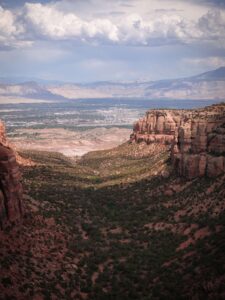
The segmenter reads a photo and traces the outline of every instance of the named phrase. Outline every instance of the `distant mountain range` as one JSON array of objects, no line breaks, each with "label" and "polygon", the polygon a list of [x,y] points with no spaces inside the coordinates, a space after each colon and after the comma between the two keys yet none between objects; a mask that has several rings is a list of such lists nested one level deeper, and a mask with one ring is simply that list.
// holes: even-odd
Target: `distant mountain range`
[{"label": "distant mountain range", "polygon": [[36,99],[61,100],[66,99],[93,98],[135,98],[164,99],[212,99],[225,100],[225,66],[196,76],[184,78],[154,81],[140,82],[134,82],[128,83],[104,81],[85,84],[73,83],[66,83],[54,81],[43,81],[38,83],[34,81],[28,81],[20,83],[19,80],[12,79],[0,78],[0,97],[20,97]]}]

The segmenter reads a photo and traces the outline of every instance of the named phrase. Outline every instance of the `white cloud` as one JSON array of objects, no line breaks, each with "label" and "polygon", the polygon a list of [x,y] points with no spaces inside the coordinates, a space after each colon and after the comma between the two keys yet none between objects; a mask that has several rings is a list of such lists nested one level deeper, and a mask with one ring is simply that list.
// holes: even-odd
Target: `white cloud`
[{"label": "white cloud", "polygon": [[211,10],[206,14],[199,19],[198,24],[199,28],[201,29],[203,33],[205,38],[212,39],[223,39],[225,36],[225,11],[220,10],[216,9],[217,10],[213,9],[215,10]]},{"label": "white cloud", "polygon": [[1,6],[0,8],[0,24],[1,34],[3,34],[7,36],[9,36],[18,32],[18,28],[16,27],[14,17],[12,13],[8,10],[4,10]]},{"label": "white cloud", "polygon": [[0,5],[0,48],[17,47],[21,47],[25,45],[26,46],[30,44],[29,41],[24,41],[24,40],[20,38],[23,34],[25,30],[24,29],[23,25],[18,22],[17,23],[16,16],[9,10],[3,9]]},{"label": "white cloud", "polygon": [[25,17],[37,33],[49,38],[56,39],[76,39],[84,42],[90,40],[96,41],[99,39],[104,39],[110,42],[115,42],[118,40],[117,33],[118,30],[116,25],[113,24],[110,20],[106,19],[95,19],[88,22],[81,19],[73,13],[64,13],[58,10],[50,5],[34,4],[27,3],[25,6]]},{"label": "white cloud", "polygon": [[178,15],[168,15],[164,14],[159,17],[153,18],[149,21],[143,20],[143,18],[137,15],[132,15],[127,17],[121,25],[120,29],[123,34],[122,41],[132,44],[139,44],[151,46],[183,42],[186,43],[190,41],[199,37],[200,33],[192,22],[183,19]]},{"label": "white cloud", "polygon": [[[52,2],[48,4],[34,3],[27,3],[24,5],[23,12],[19,14],[0,7],[0,45],[4,46],[13,47],[25,46],[30,43],[29,40],[59,40],[70,41],[78,43],[126,45],[147,46],[154,46],[184,43],[202,42],[212,40],[218,40],[222,47],[225,35],[225,13],[219,10],[212,10],[202,16],[197,20],[189,19],[181,16],[177,10],[168,12],[164,11],[150,14],[146,13],[128,13],[124,15],[118,15],[106,14],[104,18],[99,18],[93,15],[88,14],[87,18],[78,14],[73,10],[70,12],[62,10],[63,1],[57,3]],[[142,6],[144,2],[141,0]]]},{"label": "white cloud", "polygon": [[57,7],[50,5],[35,4],[27,3],[25,6],[25,19],[29,21],[29,25],[35,30],[36,34],[41,35],[42,37],[59,40],[70,39],[85,42],[104,43],[102,44],[112,43],[126,45],[144,45],[148,46],[155,45],[168,44],[176,42],[188,42],[194,38],[198,38],[200,34],[194,23],[190,21],[185,20],[178,15],[174,14],[166,14],[147,20],[138,14],[132,14],[122,18],[116,22],[107,18],[97,18],[88,21],[80,18],[74,13],[64,13],[58,10]]}]

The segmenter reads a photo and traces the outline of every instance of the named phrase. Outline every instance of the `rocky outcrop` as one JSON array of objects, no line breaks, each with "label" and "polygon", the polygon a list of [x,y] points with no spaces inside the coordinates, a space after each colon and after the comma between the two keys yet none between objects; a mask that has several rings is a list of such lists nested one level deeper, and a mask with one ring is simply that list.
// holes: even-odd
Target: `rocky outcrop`
[{"label": "rocky outcrop", "polygon": [[189,179],[204,176],[212,177],[217,176],[225,172],[225,103],[210,106],[203,109],[193,110],[152,110],[147,112],[145,117],[137,122],[134,126],[133,134],[131,136],[131,141],[140,142],[168,144],[170,149],[172,164],[179,175]]},{"label": "rocky outcrop", "polygon": [[14,151],[10,148],[5,135],[5,129],[4,124],[0,121],[0,228],[3,228],[11,224],[16,223],[21,220],[24,212],[22,199],[22,195],[21,176],[18,165],[16,161],[16,156]]}]

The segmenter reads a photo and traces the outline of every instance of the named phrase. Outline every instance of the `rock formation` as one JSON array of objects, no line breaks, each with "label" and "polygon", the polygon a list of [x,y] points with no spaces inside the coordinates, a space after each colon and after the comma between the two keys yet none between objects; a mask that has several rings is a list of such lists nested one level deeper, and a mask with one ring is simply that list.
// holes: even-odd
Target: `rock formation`
[{"label": "rock formation", "polygon": [[137,122],[134,126],[133,134],[131,136],[131,141],[151,143],[158,143],[170,145],[171,159],[173,165],[178,175],[183,176],[189,179],[205,176],[212,177],[217,176],[225,172],[225,102],[207,107],[203,109],[191,110],[152,110],[147,112],[145,117]]},{"label": "rock formation", "polygon": [[14,151],[10,148],[5,135],[5,129],[4,124],[0,121],[0,229],[5,227],[10,224],[16,223],[21,220],[22,216],[24,212],[22,200],[22,187],[20,182],[21,176],[16,160],[16,155]]}]

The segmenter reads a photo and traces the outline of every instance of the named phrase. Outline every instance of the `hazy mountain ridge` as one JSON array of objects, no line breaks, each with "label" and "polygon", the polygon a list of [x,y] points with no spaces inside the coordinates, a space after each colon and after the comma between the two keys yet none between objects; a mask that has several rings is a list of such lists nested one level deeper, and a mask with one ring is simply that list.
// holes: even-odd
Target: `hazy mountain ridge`
[{"label": "hazy mountain ridge", "polygon": [[119,97],[123,98],[134,98],[171,99],[225,99],[225,67],[221,67],[221,68],[200,74],[199,75],[185,78],[164,80],[145,82],[112,82],[108,81],[83,84],[75,83],[51,83],[39,84],[35,82],[29,82],[13,84],[12,83],[6,84],[2,78],[0,81],[5,83],[0,84],[0,96],[16,96],[31,97],[41,99],[49,99],[55,100],[60,99],[97,98],[115,98]]},{"label": "hazy mountain ridge", "polygon": [[52,99],[56,99],[63,98],[59,96],[61,95],[55,95],[45,87],[35,82],[31,81],[32,82],[27,82],[15,84],[12,84],[0,83],[0,96],[6,97],[8,96],[23,97],[28,98],[47,99],[51,100]]}]

